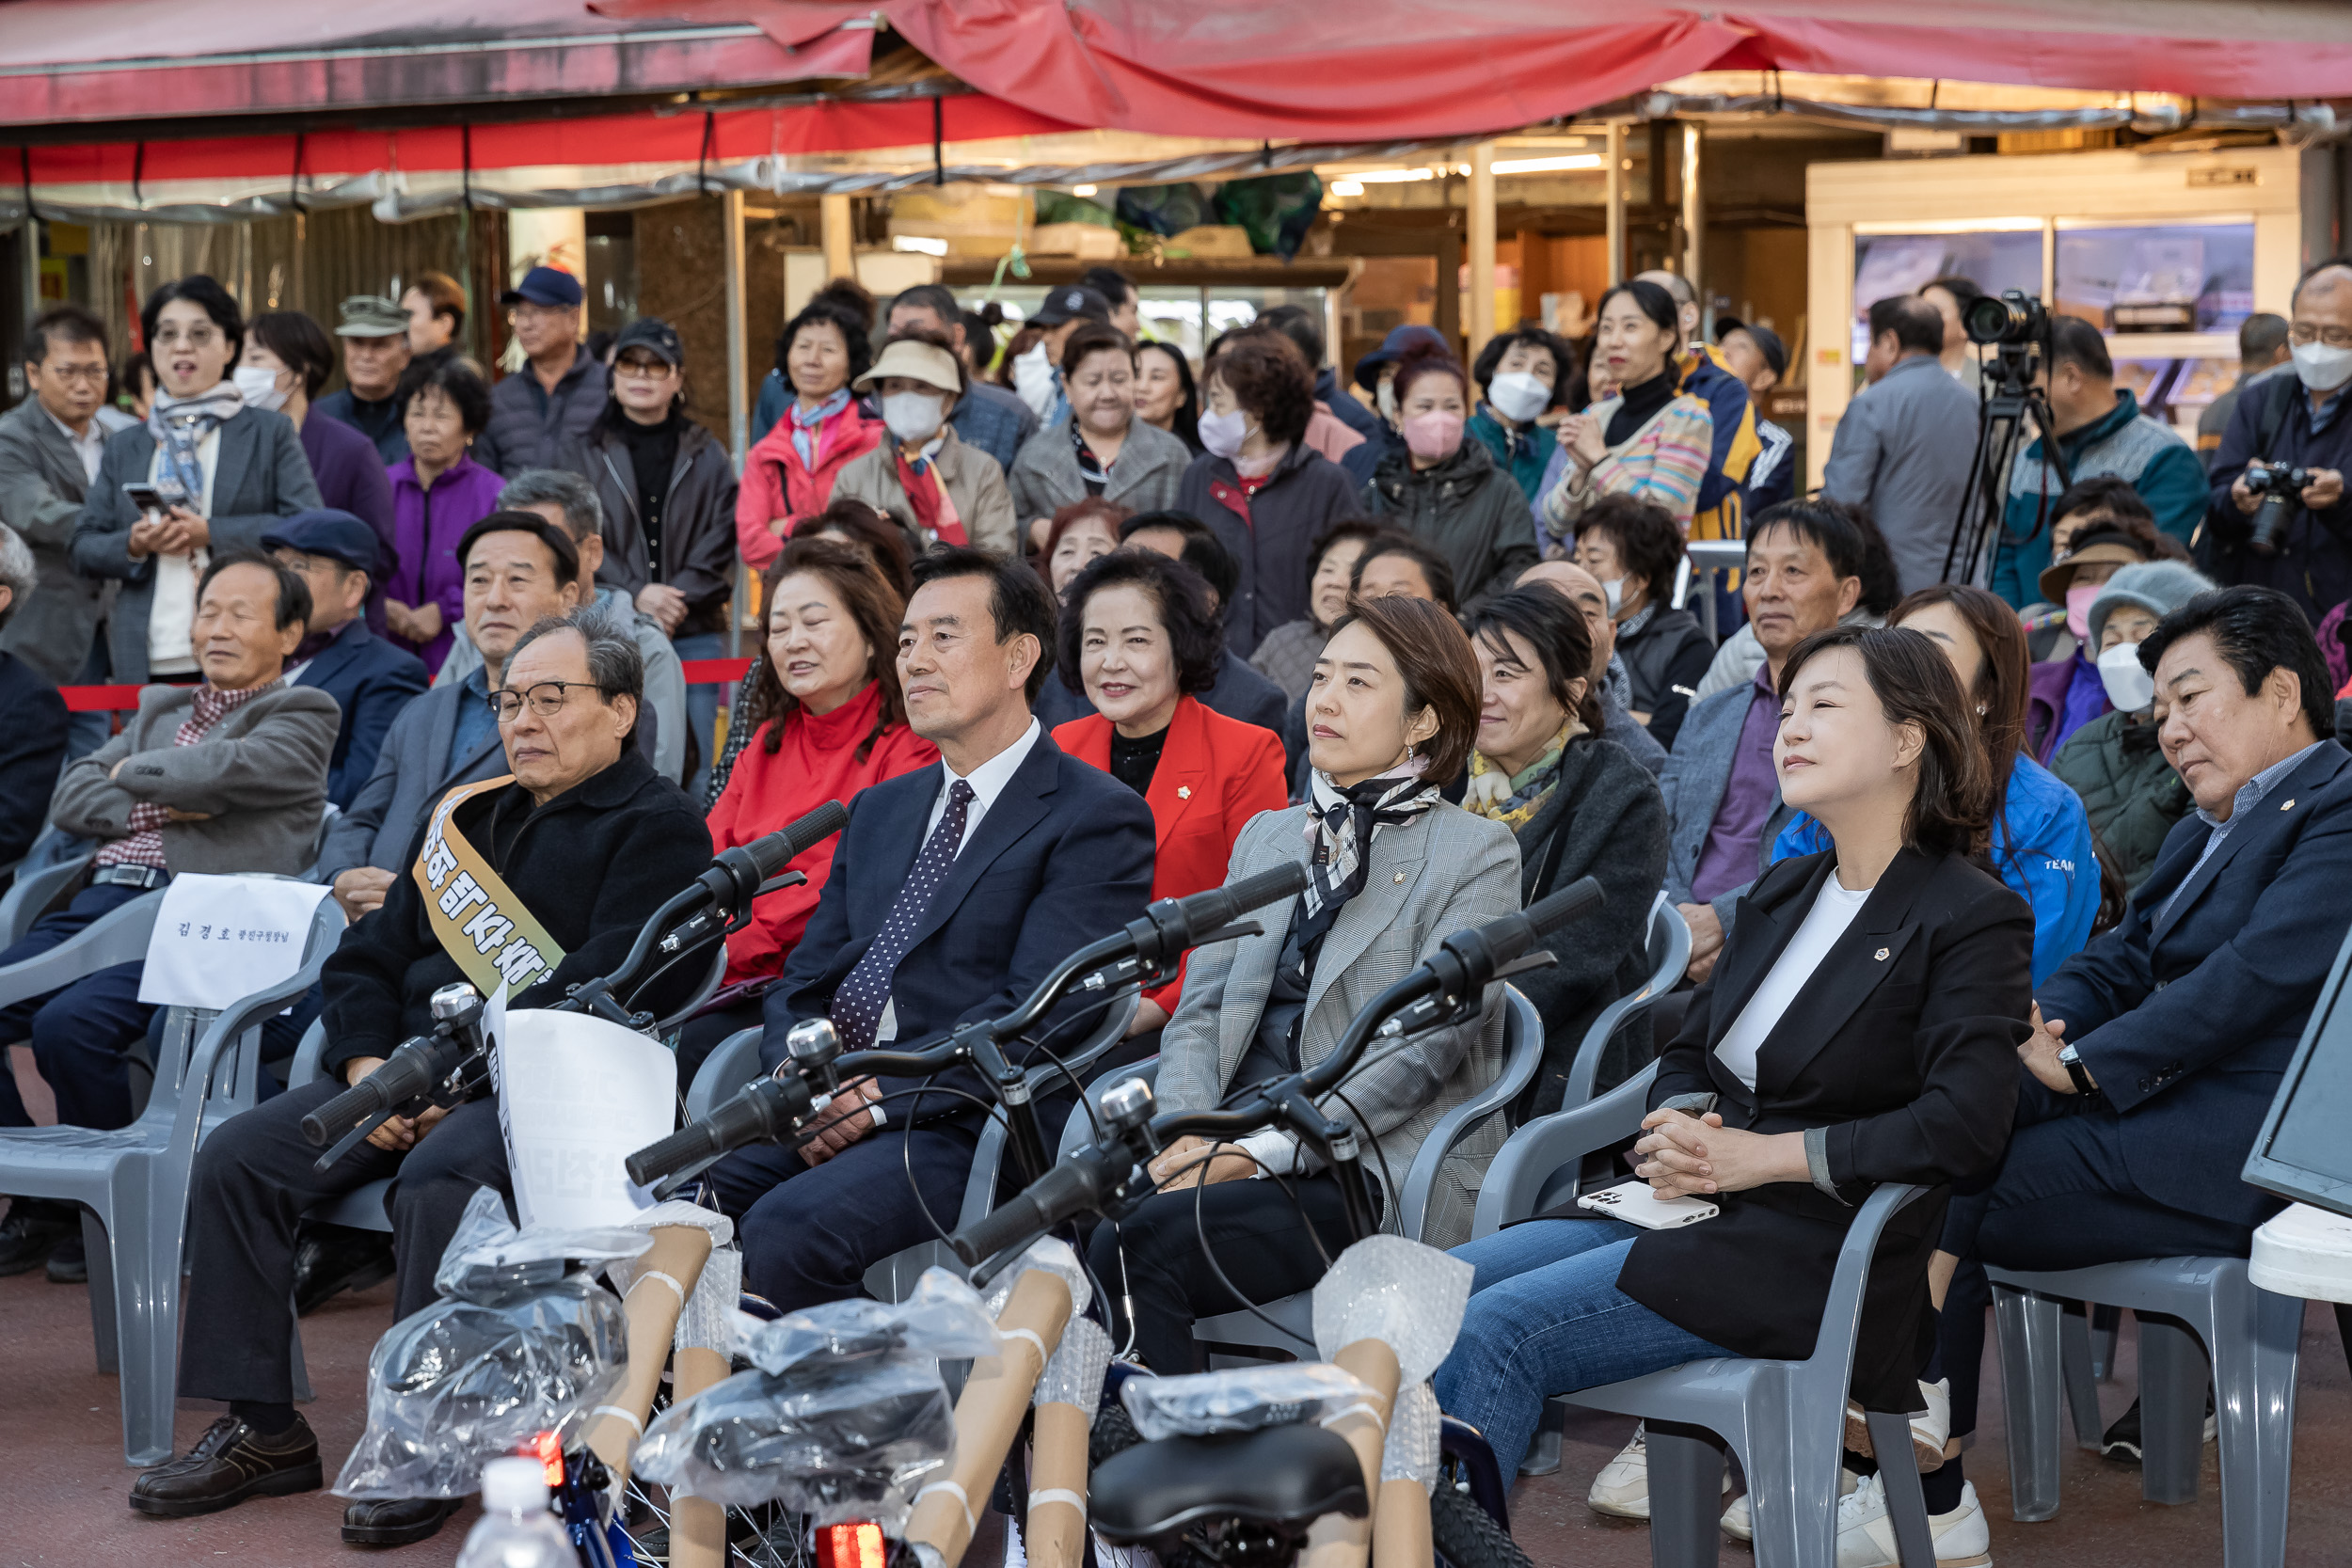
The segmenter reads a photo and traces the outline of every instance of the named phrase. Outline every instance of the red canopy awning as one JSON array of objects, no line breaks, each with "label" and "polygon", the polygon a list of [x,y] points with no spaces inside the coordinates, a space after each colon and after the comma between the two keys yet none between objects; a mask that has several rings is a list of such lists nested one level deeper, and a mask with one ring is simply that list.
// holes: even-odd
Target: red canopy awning
[{"label": "red canopy awning", "polygon": [[2197,0],[1977,0],[1960,26],[1949,8],[1924,9],[1914,0],[1767,0],[1721,11],[1617,0],[882,0],[878,8],[807,0],[592,0],[600,15],[643,19],[680,14],[747,21],[781,39],[815,39],[844,19],[878,8],[918,49],[969,85],[1009,103],[1076,124],[1168,135],[1340,140],[1459,136],[1548,121],[1701,70],[1730,69],[1926,77],[2068,88],[2274,100],[2352,94],[2352,8],[2324,0],[2270,0],[2260,6]]}]

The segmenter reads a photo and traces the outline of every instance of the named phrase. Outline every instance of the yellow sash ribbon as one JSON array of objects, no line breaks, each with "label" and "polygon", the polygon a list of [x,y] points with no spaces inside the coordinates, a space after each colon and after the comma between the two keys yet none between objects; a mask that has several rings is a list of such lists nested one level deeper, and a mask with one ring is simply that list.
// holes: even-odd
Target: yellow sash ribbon
[{"label": "yellow sash ribbon", "polygon": [[515,783],[512,774],[452,789],[435,808],[412,874],[425,900],[427,915],[438,942],[483,995],[491,997],[502,983],[511,996],[521,992],[538,976],[561,964],[566,955],[451,819],[456,808],[475,796]]}]

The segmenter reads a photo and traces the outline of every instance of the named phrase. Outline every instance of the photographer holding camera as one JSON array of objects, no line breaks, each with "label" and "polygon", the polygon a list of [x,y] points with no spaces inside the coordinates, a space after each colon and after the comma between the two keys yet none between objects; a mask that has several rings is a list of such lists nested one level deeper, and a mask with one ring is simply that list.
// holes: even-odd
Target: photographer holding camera
[{"label": "photographer holding camera", "polygon": [[2294,371],[2249,386],[2240,398],[2216,459],[2200,561],[2217,582],[2270,586],[2295,599],[2313,624],[2352,594],[2352,508],[2345,505],[2344,469],[2352,467],[2352,421],[2344,418],[2346,385],[2352,382],[2352,259],[2336,257],[2307,271],[2294,296],[2289,338]]}]

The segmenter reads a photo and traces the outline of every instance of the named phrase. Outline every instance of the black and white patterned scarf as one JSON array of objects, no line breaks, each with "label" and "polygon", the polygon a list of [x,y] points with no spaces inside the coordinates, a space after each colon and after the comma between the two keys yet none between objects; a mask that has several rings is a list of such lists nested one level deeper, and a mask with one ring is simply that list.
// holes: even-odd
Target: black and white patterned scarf
[{"label": "black and white patterned scarf", "polygon": [[1073,415],[1069,427],[1081,478],[1090,495],[1102,495],[1109,481],[1109,466],[1104,465],[1086,441],[1078,421]]},{"label": "black and white patterned scarf", "polygon": [[199,451],[201,443],[219,424],[240,412],[244,403],[233,382],[224,381],[203,394],[179,401],[159,393],[153,400],[147,424],[162,453],[157,478],[170,482],[157,486],[167,493],[175,484],[181,494],[175,498],[194,511],[202,508],[204,478]]},{"label": "black and white patterned scarf", "polygon": [[1298,938],[1309,974],[1312,969],[1312,956],[1343,905],[1364,888],[1369,872],[1368,854],[1371,840],[1382,827],[1404,825],[1433,807],[1440,798],[1437,784],[1424,779],[1425,759],[1416,756],[1402,768],[1347,786],[1338,786],[1321,769],[1312,772],[1307,835],[1313,847],[1310,885],[1302,896]]}]

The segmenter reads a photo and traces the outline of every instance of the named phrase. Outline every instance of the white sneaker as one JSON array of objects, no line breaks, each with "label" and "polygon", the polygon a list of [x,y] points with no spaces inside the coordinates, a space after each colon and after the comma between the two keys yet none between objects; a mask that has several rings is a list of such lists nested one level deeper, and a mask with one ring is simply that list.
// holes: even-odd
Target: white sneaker
[{"label": "white sneaker", "polygon": [[[1650,1518],[1646,1468],[1646,1425],[1638,1423],[1630,1442],[1597,1474],[1588,1496],[1588,1505],[1596,1512],[1617,1517],[1643,1520]],[[1722,1486],[1727,1494],[1731,1483],[1727,1467]]]},{"label": "white sneaker", "polygon": [[[1883,1480],[1873,1474],[1839,1503],[1836,1568],[1899,1568],[1893,1524],[1887,1511]],[[1947,1513],[1929,1515],[1929,1523],[1938,1568],[1991,1568],[1989,1528],[1972,1483],[1964,1483],[1960,1505]]]},{"label": "white sneaker", "polygon": [[[1949,1384],[1947,1379],[1932,1383],[1919,1382],[1925,1411],[1912,1417],[1909,1423],[1917,1466],[1922,1475],[1939,1468],[1945,1461],[1945,1450],[1950,1435],[1950,1405]],[[1862,1407],[1850,1400],[1847,1409],[1847,1424],[1843,1446],[1852,1453],[1876,1457]]]},{"label": "white sneaker", "polygon": [[[1749,1495],[1744,1492],[1727,1507],[1718,1523],[1724,1533],[1733,1539],[1753,1544],[1754,1532]],[[1855,1473],[1840,1466],[1840,1497],[1850,1496],[1857,1489],[1858,1479]]]}]

